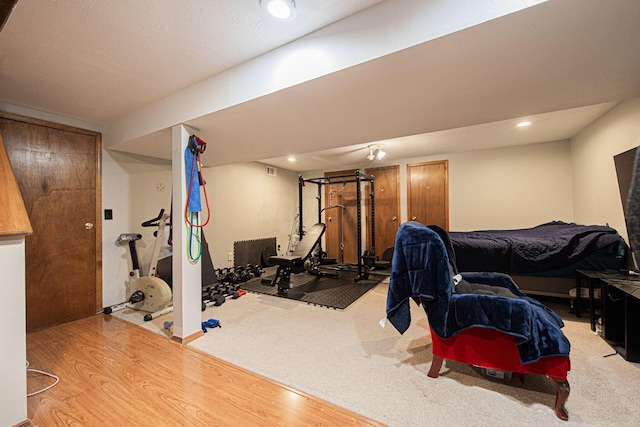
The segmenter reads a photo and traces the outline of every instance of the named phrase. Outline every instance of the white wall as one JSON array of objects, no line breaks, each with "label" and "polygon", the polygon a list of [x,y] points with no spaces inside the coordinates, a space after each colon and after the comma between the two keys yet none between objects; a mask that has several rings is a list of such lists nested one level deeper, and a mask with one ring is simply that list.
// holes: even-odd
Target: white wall
[{"label": "white wall", "polygon": [[532,227],[549,221],[558,220],[569,222],[573,221],[571,161],[569,145],[568,141],[562,141],[454,154],[449,155],[449,192],[450,230],[455,231],[465,231],[487,229],[507,229]]},{"label": "white wall", "polygon": [[626,241],[628,241],[621,200],[618,185],[613,156],[640,145],[640,97],[623,102],[572,139],[570,147],[572,156],[574,189],[573,202],[576,222],[587,224],[603,224],[607,223],[618,231]]},{"label": "white wall", "polygon": [[236,241],[275,237],[282,251],[286,250],[289,234],[294,217],[297,213],[298,199],[298,174],[278,168],[277,177],[267,176],[264,164],[251,162],[204,169],[204,174],[209,190],[209,199],[211,203],[212,215],[210,224],[205,228],[205,231],[215,268],[219,268],[234,265],[228,259],[228,253],[233,251],[233,242]]},{"label": "white wall", "polygon": [[25,244],[24,237],[0,237],[0,270],[2,274],[2,289],[3,295],[0,299],[0,325],[2,325],[0,335],[0,379],[0,426],[6,426],[16,425],[27,420],[26,353],[26,343],[25,336],[26,326],[25,283]]},{"label": "white wall", "polygon": [[124,155],[103,150],[102,155],[102,203],[103,209],[111,209],[113,213],[113,220],[104,220],[103,213],[102,232],[103,287],[103,306],[110,306],[122,302],[125,298],[125,279],[130,268],[125,251],[114,244],[119,234],[127,231],[130,222],[129,207],[129,188],[130,176],[125,169],[118,161],[123,163],[127,160]]}]

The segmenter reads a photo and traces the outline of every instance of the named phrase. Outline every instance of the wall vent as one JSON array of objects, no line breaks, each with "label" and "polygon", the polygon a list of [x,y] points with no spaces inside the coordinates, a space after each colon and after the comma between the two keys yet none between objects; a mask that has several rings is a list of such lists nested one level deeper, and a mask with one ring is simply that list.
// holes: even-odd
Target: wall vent
[{"label": "wall vent", "polygon": [[266,166],[266,175],[269,176],[277,176],[277,168],[276,168],[272,166]]}]

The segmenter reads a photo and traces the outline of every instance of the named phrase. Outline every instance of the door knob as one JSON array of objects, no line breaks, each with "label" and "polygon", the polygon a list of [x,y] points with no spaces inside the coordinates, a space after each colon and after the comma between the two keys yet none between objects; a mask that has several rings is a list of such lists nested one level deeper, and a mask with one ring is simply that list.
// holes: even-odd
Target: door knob
[{"label": "door knob", "polygon": [[393,216],[392,219],[392,221],[397,221],[397,217],[395,216]]},{"label": "door knob", "polygon": [[88,222],[84,224],[85,229],[89,230],[93,228],[95,224]]},{"label": "door knob", "polygon": [[413,221],[414,221],[418,218],[416,216],[412,216],[411,219]]}]

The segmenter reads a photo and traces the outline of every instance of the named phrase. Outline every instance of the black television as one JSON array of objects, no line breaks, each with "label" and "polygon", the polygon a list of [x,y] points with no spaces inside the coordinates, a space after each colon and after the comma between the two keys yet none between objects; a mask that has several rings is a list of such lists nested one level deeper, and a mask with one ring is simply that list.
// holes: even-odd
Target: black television
[{"label": "black television", "polygon": [[[636,200],[640,195],[636,194],[640,187],[640,177],[633,175],[636,170],[635,163],[637,155],[638,147],[636,147],[614,156],[614,160],[616,171],[620,195],[624,213],[631,256],[629,262],[629,269],[638,272],[638,260],[637,253],[640,249],[634,242],[640,241],[640,235],[638,237],[637,222],[635,218],[636,226],[630,226],[630,221],[634,221],[630,216],[629,203],[636,207],[640,204],[640,200]],[[629,194],[634,181],[637,188],[633,195]],[[632,201],[631,197],[637,198]]]}]

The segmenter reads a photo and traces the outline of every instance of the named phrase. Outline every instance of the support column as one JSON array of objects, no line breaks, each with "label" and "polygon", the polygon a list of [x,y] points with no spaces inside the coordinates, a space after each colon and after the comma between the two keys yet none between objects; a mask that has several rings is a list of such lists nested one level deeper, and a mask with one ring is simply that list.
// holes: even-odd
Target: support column
[{"label": "support column", "polygon": [[199,337],[203,334],[201,327],[201,270],[200,261],[192,262],[187,258],[186,253],[188,245],[189,229],[185,226],[184,215],[184,208],[187,196],[184,154],[190,134],[195,133],[194,130],[183,125],[177,125],[172,128],[172,172],[173,210],[172,226],[173,238],[172,279],[174,314],[174,331],[173,340],[181,343],[185,343]]}]

